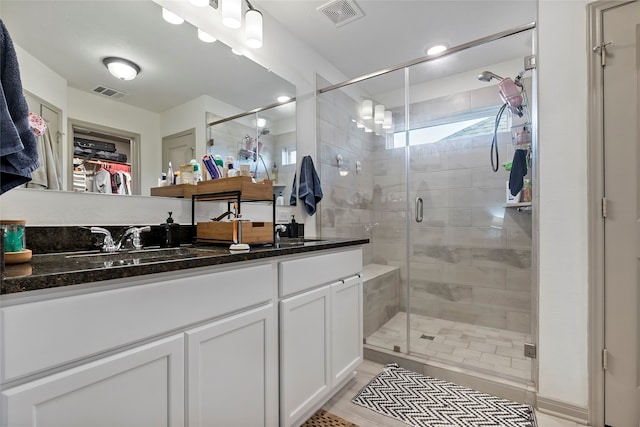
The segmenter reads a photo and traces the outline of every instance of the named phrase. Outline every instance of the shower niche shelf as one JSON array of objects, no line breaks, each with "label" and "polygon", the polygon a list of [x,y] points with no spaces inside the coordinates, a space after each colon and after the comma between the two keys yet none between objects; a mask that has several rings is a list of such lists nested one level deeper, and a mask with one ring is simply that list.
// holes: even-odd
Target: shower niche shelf
[{"label": "shower niche shelf", "polygon": [[505,207],[510,208],[515,208],[530,207],[532,206],[532,202],[519,202],[517,203],[507,203],[503,206]]}]

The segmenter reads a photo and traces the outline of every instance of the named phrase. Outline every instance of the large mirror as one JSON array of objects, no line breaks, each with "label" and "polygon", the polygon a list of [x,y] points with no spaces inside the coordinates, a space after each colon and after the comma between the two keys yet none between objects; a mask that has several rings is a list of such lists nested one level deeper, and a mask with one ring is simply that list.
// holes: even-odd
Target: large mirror
[{"label": "large mirror", "polygon": [[[173,25],[162,19],[162,7],[150,0],[132,1],[40,1],[2,0],[0,4],[0,15],[16,46],[24,89],[32,110],[36,110],[50,122],[51,138],[60,166],[61,189],[83,191],[77,187],[73,158],[87,160],[79,153],[78,144],[106,144],[113,135],[122,140],[115,153],[124,153],[131,166],[134,194],[147,195],[167,166],[162,161],[163,142],[175,135],[189,135],[191,158],[199,159],[211,149],[211,121],[275,103],[278,95],[295,96],[295,87],[275,74],[245,57],[233,54],[230,48],[220,42],[206,43],[199,40],[197,29],[188,23]],[[106,57],[120,57],[136,63],[141,70],[134,80],[120,80],[110,75],[103,61]],[[238,153],[238,137],[228,139],[220,138],[212,145],[218,153],[231,152]],[[290,103],[278,113],[278,121],[295,130],[295,103]],[[277,127],[269,128],[273,140]],[[267,168],[272,168],[274,159],[270,159]],[[264,142],[270,138],[262,134]],[[268,150],[275,153],[275,145]]]}]

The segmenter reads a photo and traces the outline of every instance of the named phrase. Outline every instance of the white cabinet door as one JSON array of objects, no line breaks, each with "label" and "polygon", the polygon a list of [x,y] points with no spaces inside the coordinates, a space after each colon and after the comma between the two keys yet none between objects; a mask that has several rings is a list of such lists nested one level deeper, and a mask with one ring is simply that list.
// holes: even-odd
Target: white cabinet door
[{"label": "white cabinet door", "polygon": [[336,386],[352,374],[363,358],[363,312],[362,289],[362,280],[360,276],[355,276],[331,285],[331,361],[332,387]]},{"label": "white cabinet door", "polygon": [[21,385],[2,391],[2,425],[17,426],[111,427],[168,426],[184,426],[184,338],[181,334],[151,343]]},{"label": "white cabinet door", "polygon": [[268,305],[217,321],[186,332],[187,342],[188,411],[187,422],[190,427],[227,426],[250,427],[278,425],[278,383],[277,332],[275,322],[274,304]]},{"label": "white cabinet door", "polygon": [[290,426],[325,397],[330,388],[329,361],[330,307],[330,288],[327,286],[282,300],[280,304],[280,340],[281,350],[280,354],[281,384],[280,394],[281,402],[281,426]]}]

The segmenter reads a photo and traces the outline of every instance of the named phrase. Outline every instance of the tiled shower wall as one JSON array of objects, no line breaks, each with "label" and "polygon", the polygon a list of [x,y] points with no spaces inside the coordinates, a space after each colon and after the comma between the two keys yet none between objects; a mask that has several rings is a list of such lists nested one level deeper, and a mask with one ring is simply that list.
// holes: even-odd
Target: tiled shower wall
[{"label": "tiled shower wall", "polygon": [[[325,197],[319,206],[320,228],[323,235],[371,238],[371,244],[366,245],[364,262],[399,266],[401,281],[396,287],[410,277],[410,309],[412,313],[467,323],[527,333],[531,328],[531,214],[505,207],[507,173],[502,166],[496,174],[490,168],[491,134],[455,138],[430,144],[412,145],[410,149],[409,183],[409,204],[405,189],[405,148],[386,149],[385,137],[366,134],[351,121],[358,114],[358,103],[339,90],[320,95],[318,105],[318,128],[320,155],[320,172]],[[495,88],[482,89],[412,105],[410,122],[414,128],[431,121],[499,104]],[[514,154],[508,131],[499,134],[500,165],[511,160]],[[424,220],[420,224],[415,221],[414,200],[418,196],[424,200]],[[340,178],[335,160],[338,153],[342,155],[350,174]],[[362,172],[355,174],[355,160],[362,161]],[[402,123],[401,113],[393,115],[395,123]],[[410,260],[409,272],[406,267],[407,246]],[[406,221],[409,221],[409,237],[407,245]]]}]

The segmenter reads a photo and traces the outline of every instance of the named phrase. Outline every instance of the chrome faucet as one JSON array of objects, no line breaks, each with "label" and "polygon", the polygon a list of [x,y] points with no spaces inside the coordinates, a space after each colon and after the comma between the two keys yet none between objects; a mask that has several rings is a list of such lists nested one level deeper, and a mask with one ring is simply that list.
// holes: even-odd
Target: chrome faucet
[{"label": "chrome faucet", "polygon": [[286,232],[287,230],[287,226],[283,224],[277,224],[275,227],[275,241],[278,242],[280,241],[280,236],[279,232]]},{"label": "chrome faucet", "polygon": [[129,236],[131,236],[132,245],[135,250],[141,250],[143,247],[141,242],[140,235],[143,232],[147,232],[151,230],[150,226],[143,227],[130,227],[126,229],[118,241],[115,242],[109,230],[101,227],[91,227],[90,229],[91,233],[98,234],[104,234],[103,246],[100,248],[102,252],[118,252],[126,241],[127,241]]}]

